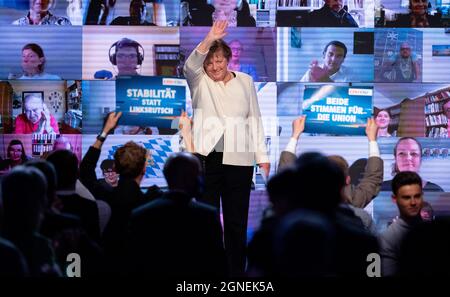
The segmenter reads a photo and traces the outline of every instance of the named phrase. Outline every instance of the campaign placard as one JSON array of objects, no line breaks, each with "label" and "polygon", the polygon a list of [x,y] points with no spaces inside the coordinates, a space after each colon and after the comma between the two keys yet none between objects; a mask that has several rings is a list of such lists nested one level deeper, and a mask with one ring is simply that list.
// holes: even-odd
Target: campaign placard
[{"label": "campaign placard", "polygon": [[372,107],[373,87],[342,87],[331,85],[326,85],[318,87],[306,87],[304,93],[303,110],[303,114],[306,115],[305,132],[310,133],[341,135],[365,135],[365,127],[367,122],[367,118],[372,116]]},{"label": "campaign placard", "polygon": [[152,126],[160,128],[174,128],[172,124],[185,108],[186,104],[186,83],[184,79],[156,76],[151,77],[139,76],[121,77],[116,79],[116,110],[123,113],[119,123],[122,125],[145,126]]}]

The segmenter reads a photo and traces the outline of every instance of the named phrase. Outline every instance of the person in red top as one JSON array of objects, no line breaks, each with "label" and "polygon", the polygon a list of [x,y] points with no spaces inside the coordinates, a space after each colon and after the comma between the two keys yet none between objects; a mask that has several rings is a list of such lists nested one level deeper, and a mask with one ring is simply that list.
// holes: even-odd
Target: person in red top
[{"label": "person in red top", "polygon": [[59,130],[58,125],[54,117],[51,115],[49,110],[43,100],[43,99],[33,95],[27,95],[24,100],[24,112],[16,118],[14,134],[48,133],[59,134]]}]

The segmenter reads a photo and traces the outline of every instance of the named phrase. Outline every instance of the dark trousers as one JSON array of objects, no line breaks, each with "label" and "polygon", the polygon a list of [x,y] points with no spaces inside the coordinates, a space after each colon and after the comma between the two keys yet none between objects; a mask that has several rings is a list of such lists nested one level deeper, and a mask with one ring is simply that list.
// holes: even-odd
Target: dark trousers
[{"label": "dark trousers", "polygon": [[226,252],[231,276],[240,276],[245,272],[246,260],[247,225],[252,176],[254,166],[240,166],[226,165],[222,164],[223,153],[213,151],[207,157],[199,156],[203,164],[205,186],[203,196],[199,200],[220,209],[220,198],[222,198],[222,205],[224,228],[224,239]]}]

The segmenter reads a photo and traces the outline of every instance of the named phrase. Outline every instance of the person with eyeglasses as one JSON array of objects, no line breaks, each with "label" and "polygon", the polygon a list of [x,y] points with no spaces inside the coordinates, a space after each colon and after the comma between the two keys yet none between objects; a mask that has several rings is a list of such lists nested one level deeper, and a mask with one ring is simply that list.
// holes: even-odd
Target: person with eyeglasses
[{"label": "person with eyeglasses", "polygon": [[394,56],[386,70],[383,74],[384,78],[388,81],[397,82],[410,82],[419,81],[420,77],[420,70],[416,55],[412,51],[411,45],[407,42],[403,42],[400,46],[400,53]]},{"label": "person with eyeglasses", "polygon": [[244,50],[243,45],[240,41],[235,39],[236,40],[232,40],[229,44],[230,47],[232,52],[232,56],[229,62],[229,69],[235,71],[240,71],[252,76],[252,77],[254,81],[258,81],[258,78],[256,70],[254,66],[250,64],[242,63],[241,64],[241,60],[242,54]]},{"label": "person with eyeglasses", "polygon": [[118,71],[117,76],[129,75],[133,76],[140,75],[137,70],[142,64],[139,59],[140,53],[137,45],[133,42],[123,39],[116,46],[116,51],[114,55],[115,59],[111,62],[116,65]]},{"label": "person with eyeglasses", "polygon": [[24,112],[18,116],[15,121],[15,127],[14,134],[23,134],[40,133],[59,134],[58,124],[56,120],[53,115],[51,115],[50,111],[42,98],[35,95],[29,95],[24,98]]},{"label": "person with eyeglasses", "polygon": [[[422,162],[422,146],[415,138],[411,137],[401,137],[398,141],[394,148],[393,176],[400,172],[411,171],[419,174]],[[444,190],[438,185],[422,178],[422,185],[423,191],[428,192],[444,192]],[[381,191],[391,191],[391,180],[383,182],[381,186]]]}]

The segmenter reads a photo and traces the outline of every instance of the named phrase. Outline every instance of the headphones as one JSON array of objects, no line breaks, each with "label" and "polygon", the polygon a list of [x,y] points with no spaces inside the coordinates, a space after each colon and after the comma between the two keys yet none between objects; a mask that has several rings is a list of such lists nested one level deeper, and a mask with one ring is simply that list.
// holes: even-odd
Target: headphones
[{"label": "headphones", "polygon": [[[113,44],[112,45],[109,50],[109,59],[112,64],[112,65],[116,66],[117,64],[117,59],[116,55],[117,53],[117,49],[124,47],[133,47],[136,49],[137,55],[137,64],[141,66],[144,60],[144,48],[137,42],[131,39],[125,38],[123,38]],[[113,53],[111,52],[114,47],[114,51]]]}]

